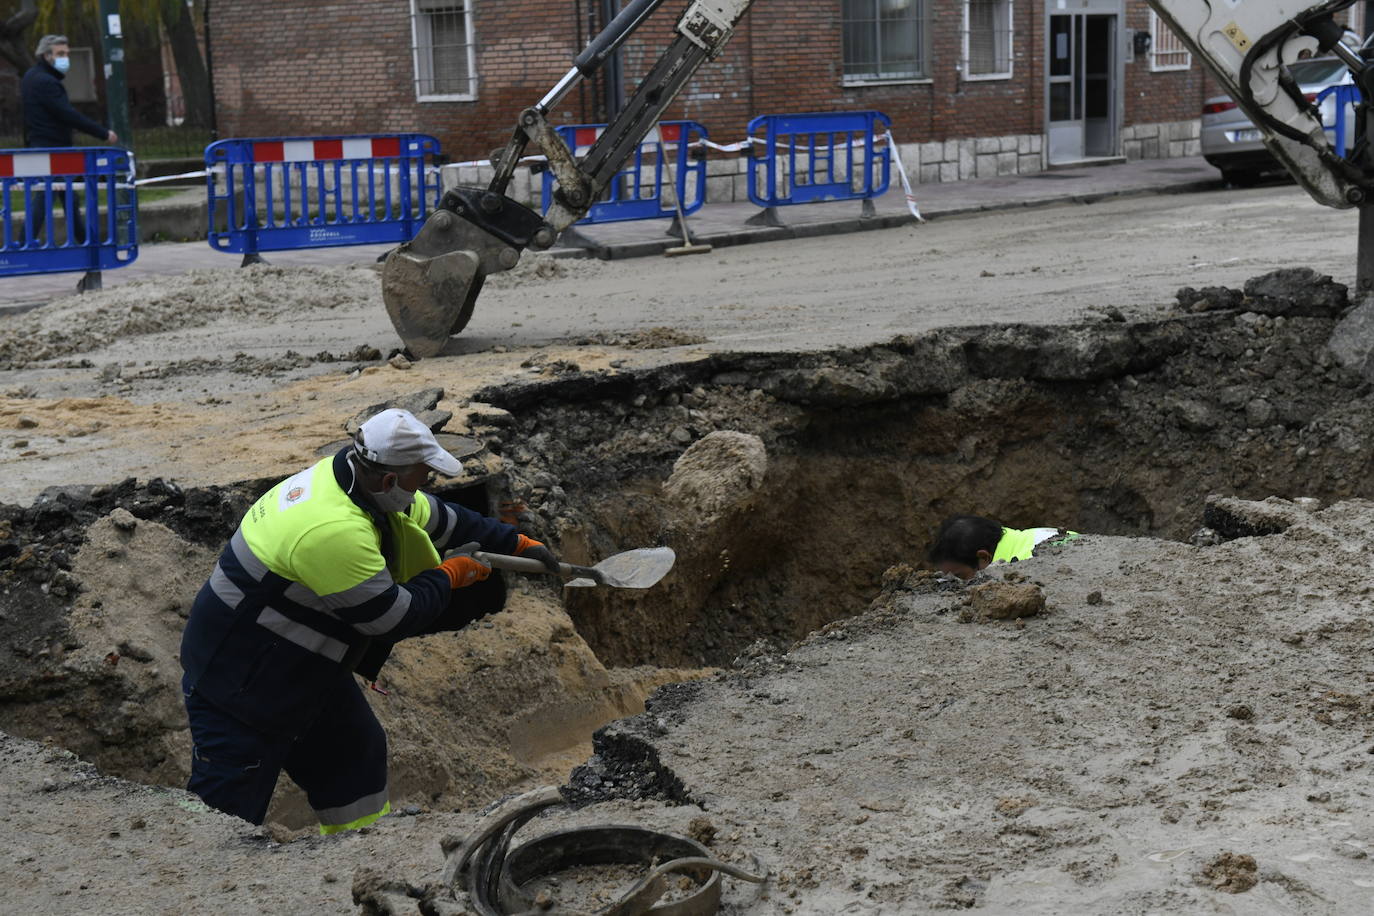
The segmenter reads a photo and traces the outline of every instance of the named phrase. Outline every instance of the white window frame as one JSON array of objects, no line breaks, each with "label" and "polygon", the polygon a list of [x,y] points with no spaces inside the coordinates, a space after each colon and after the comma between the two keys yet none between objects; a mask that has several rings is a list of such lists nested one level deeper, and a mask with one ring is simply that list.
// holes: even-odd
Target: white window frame
[{"label": "white window frame", "polygon": [[[843,46],[840,64],[841,74],[841,85],[845,87],[856,87],[903,84],[926,84],[933,83],[933,20],[932,5],[935,0],[912,0],[921,4],[922,42],[923,72],[915,75],[893,76],[853,76],[844,74],[845,64]],[[842,19],[841,30],[843,36],[844,23]]]},{"label": "white window frame", "polygon": [[[1152,8],[1150,14],[1150,27],[1151,45],[1148,53],[1151,72],[1185,71],[1192,68],[1191,52]],[[1182,55],[1182,62],[1168,63],[1160,63],[1160,58],[1165,55],[1175,56]],[[1161,47],[1167,43],[1168,48]]]},{"label": "white window frame", "polygon": [[[468,80],[474,91],[468,93],[422,93],[422,53],[430,54],[429,71],[433,70],[432,52],[433,48],[432,40],[427,34],[422,44],[422,29],[427,33],[428,25],[422,27],[421,17],[428,14],[419,8],[419,0],[409,0],[412,41],[413,75],[413,85],[417,102],[475,101],[478,97],[477,86],[476,50],[474,36],[474,18],[473,9],[475,0],[453,0],[454,6],[462,6],[465,28],[465,39],[468,49]],[[432,74],[428,83],[433,84]]]},{"label": "white window frame", "polygon": [[1014,0],[1003,0],[1007,10],[1006,44],[1007,50],[1007,66],[1005,71],[974,74],[970,72],[971,0],[964,0],[963,9],[961,72],[964,81],[1006,80],[1012,78],[1014,65]]}]

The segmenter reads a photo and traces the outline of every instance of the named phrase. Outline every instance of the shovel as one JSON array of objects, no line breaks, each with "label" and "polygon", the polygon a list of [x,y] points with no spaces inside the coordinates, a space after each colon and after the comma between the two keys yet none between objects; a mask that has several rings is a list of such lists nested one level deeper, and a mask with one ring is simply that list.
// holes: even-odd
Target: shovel
[{"label": "shovel", "polygon": [[[560,563],[561,575],[575,577],[563,584],[567,587],[594,587],[601,586],[617,588],[646,589],[658,583],[673,567],[676,553],[669,547],[635,549],[616,554],[603,560],[591,567]],[[540,561],[529,558],[475,551],[471,557],[495,568],[519,572],[549,574],[548,570]]]}]

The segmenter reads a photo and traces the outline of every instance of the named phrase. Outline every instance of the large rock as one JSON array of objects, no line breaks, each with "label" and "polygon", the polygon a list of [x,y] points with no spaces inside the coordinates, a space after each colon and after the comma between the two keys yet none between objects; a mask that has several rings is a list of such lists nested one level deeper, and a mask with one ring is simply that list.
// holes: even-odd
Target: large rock
[{"label": "large rock", "polygon": [[1364,301],[1343,318],[1334,328],[1327,344],[1329,350],[1338,362],[1347,368],[1358,371],[1367,379],[1374,379],[1374,331],[1374,298]]},{"label": "large rock", "polygon": [[732,431],[715,431],[690,446],[675,462],[673,472],[664,485],[665,496],[697,516],[703,523],[713,520],[746,503],[763,483],[767,468],[767,452],[762,440],[754,435]]},{"label": "large rock", "polygon": [[1260,501],[1247,500],[1213,494],[1206,498],[1203,516],[1204,525],[1216,533],[1220,540],[1280,534],[1295,524],[1308,518],[1321,505],[1317,499],[1303,497],[1293,500],[1272,496]]}]

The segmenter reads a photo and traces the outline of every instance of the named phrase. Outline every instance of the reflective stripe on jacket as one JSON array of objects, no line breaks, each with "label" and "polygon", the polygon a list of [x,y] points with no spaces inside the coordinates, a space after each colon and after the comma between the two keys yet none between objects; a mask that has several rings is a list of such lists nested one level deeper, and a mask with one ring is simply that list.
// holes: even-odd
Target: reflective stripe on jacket
[{"label": "reflective stripe on jacket", "polygon": [[1054,538],[1062,533],[1067,538],[1077,538],[1078,533],[1056,528],[1011,529],[1004,527],[991,562],[1009,562],[1027,559],[1032,556],[1036,546]]},{"label": "reflective stripe on jacket", "polygon": [[374,640],[388,644],[423,630],[448,607],[452,592],[447,574],[435,568],[445,547],[475,541],[493,552],[513,553],[517,539],[515,528],[421,492],[405,513],[376,513],[363,503],[346,450],[275,485],[248,510],[192,608],[182,640],[181,659],[190,688],[242,721],[268,732],[298,734],[311,721],[319,692],[343,670],[352,671]]}]

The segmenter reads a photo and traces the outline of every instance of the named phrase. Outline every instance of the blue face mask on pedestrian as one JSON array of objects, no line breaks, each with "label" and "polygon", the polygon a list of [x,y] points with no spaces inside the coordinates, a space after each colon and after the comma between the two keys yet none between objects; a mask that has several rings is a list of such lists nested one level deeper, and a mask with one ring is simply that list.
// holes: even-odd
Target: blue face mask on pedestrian
[{"label": "blue face mask on pedestrian", "polygon": [[55,69],[62,73],[68,72],[70,68],[70,57],[55,57],[53,63]]}]

